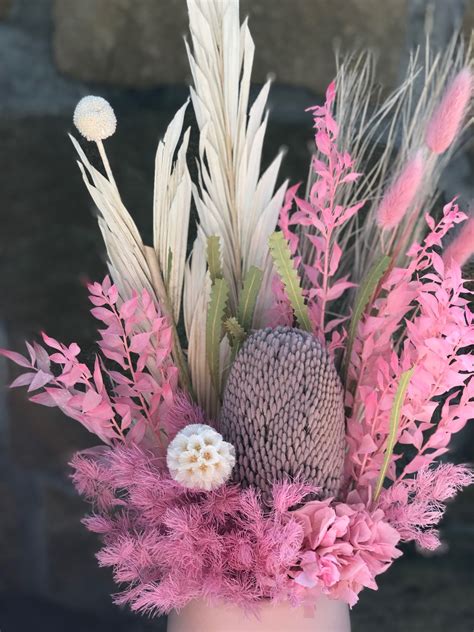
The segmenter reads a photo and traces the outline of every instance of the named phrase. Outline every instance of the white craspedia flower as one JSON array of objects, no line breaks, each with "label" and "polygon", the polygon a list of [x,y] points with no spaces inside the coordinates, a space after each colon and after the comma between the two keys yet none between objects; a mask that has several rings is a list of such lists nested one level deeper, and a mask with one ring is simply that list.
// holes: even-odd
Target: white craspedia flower
[{"label": "white craspedia flower", "polygon": [[101,97],[89,95],[82,98],[76,106],[73,117],[74,124],[80,133],[89,141],[100,141],[105,139],[114,134],[117,122],[114,111],[108,101]]},{"label": "white craspedia flower", "polygon": [[167,464],[172,478],[187,488],[207,491],[217,488],[228,480],[230,476],[235,463],[235,451],[233,445],[225,441],[219,433],[209,426],[204,424],[190,424],[180,431],[169,445],[167,453]]}]

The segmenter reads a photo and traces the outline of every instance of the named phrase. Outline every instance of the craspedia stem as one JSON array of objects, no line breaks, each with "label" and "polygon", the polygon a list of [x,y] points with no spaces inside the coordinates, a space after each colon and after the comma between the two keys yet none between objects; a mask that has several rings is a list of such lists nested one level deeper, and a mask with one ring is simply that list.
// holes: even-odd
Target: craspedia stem
[{"label": "craspedia stem", "polygon": [[112,172],[105,150],[102,140],[97,140],[96,143],[107,177],[110,183],[117,189],[117,186],[114,178]]}]

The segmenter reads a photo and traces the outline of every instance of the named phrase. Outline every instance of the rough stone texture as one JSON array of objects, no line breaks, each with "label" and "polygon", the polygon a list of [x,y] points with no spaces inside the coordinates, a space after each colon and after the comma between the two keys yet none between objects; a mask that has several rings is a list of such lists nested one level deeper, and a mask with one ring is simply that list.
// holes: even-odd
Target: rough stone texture
[{"label": "rough stone texture", "polygon": [[167,0],[161,3],[153,0],[56,0],[54,4],[54,52],[57,65],[62,72],[81,80],[94,81],[141,87],[182,81],[189,73],[182,40],[186,27],[186,6],[184,0]]},{"label": "rough stone texture", "polygon": [[466,11],[463,23],[463,32],[466,39],[469,39],[472,35],[474,31],[474,3],[467,1]]},{"label": "rough stone texture", "polygon": [[51,52],[51,5],[49,0],[14,0],[7,19],[0,22],[0,104],[0,113],[15,116],[43,112],[57,113],[62,110],[73,108],[78,99],[85,94],[85,87],[60,76],[53,62]]},{"label": "rough stone texture", "polygon": [[0,0],[0,19],[4,19],[7,17],[11,7],[11,0]]},{"label": "rough stone texture", "polygon": [[[356,44],[372,47],[379,52],[384,82],[390,86],[396,78],[405,31],[407,0],[389,0],[382,3],[378,0],[280,0],[242,0],[241,17],[249,15],[251,29],[256,45],[254,81],[263,82],[269,73],[274,73],[279,82],[308,87],[319,92],[323,91],[334,74],[334,43],[339,40],[345,50]],[[188,30],[185,0],[83,0],[54,0],[54,54],[59,69],[66,74],[84,81],[97,81],[128,86],[152,86],[160,83],[181,82],[190,79],[182,37]]]},{"label": "rough stone texture", "polygon": [[396,80],[406,26],[407,0],[334,0],[330,2],[326,0],[295,0],[291,2],[266,0],[249,0],[243,2],[241,15],[249,14],[251,31],[256,43],[255,79],[262,82],[269,72],[274,73],[278,82],[308,86],[319,93],[323,92],[335,74],[334,47],[340,44],[342,51],[351,50],[355,45],[373,48],[380,56],[380,69],[385,85],[392,85]]},{"label": "rough stone texture", "polygon": [[[2,480],[0,483],[0,504],[1,508],[0,531],[0,567],[2,571],[0,574],[0,592],[8,586],[12,584],[12,579],[17,577],[17,568],[19,555],[20,551],[17,530],[17,523],[16,500],[13,491],[11,490],[5,477],[3,469],[0,469],[0,474],[2,474]],[[8,547],[3,544],[8,542]]]}]

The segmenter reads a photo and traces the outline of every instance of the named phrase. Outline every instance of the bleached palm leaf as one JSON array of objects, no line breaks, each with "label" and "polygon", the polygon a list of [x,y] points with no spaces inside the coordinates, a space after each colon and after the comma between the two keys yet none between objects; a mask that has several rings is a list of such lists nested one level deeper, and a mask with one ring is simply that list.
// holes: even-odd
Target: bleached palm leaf
[{"label": "bleached palm leaf", "polygon": [[202,231],[198,229],[198,235],[194,243],[192,257],[186,266],[185,275],[185,289],[183,303],[185,324],[188,340],[188,361],[194,393],[199,405],[211,415],[216,411],[217,398],[211,383],[211,377],[206,354],[206,327],[207,311],[211,289],[211,281],[206,268],[206,241]]},{"label": "bleached palm leaf", "polygon": [[193,80],[191,95],[200,132],[199,163],[199,186],[192,188],[201,226],[205,236],[218,235],[221,239],[223,257],[224,275],[229,284],[231,308],[236,307],[241,290],[243,277],[251,265],[271,267],[271,262],[266,256],[268,249],[268,238],[275,228],[286,185],[282,185],[275,193],[275,187],[282,155],[277,157],[260,179],[260,169],[263,143],[267,122],[265,109],[269,88],[269,81],[264,86],[248,113],[251,72],[254,54],[254,44],[246,21],[240,26],[238,0],[188,0],[192,46],[187,48]]},{"label": "bleached palm leaf", "polygon": [[154,245],[173,312],[175,321],[179,321],[186,255],[191,198],[191,181],[186,161],[186,155],[189,139],[189,127],[185,133],[175,161],[174,157],[182,129],[185,112],[188,101],[178,111],[168,127],[163,139],[158,145],[155,162],[154,207]]},{"label": "bleached palm leaf", "polygon": [[[272,261],[268,254],[268,239],[275,229],[286,188],[286,182],[275,191],[282,154],[278,155],[261,177],[260,173],[263,143],[267,124],[266,106],[270,82],[264,85],[249,111],[250,80],[255,47],[246,21],[240,26],[238,0],[188,0],[191,40],[191,45],[186,44],[193,81],[191,96],[200,133],[198,164],[198,182],[193,188],[193,196],[197,210],[203,240],[216,234],[220,239],[224,276],[230,288],[229,305],[232,314],[237,309],[243,278],[251,266],[256,266],[264,272],[264,282],[254,314],[253,326],[262,326],[264,314],[272,299],[271,284]],[[185,280],[185,303],[193,306],[197,271],[193,276],[190,271],[201,267],[199,274],[203,278],[206,264],[202,244],[198,252],[193,252],[193,258]],[[186,325],[191,359],[192,348],[198,349],[200,343],[193,336],[204,336],[204,329],[192,327],[199,315],[191,320],[188,313]],[[193,372],[201,370],[208,375],[206,363],[197,364],[197,359],[191,363],[193,380],[204,381]],[[224,342],[221,348],[223,370],[225,373],[228,353]],[[217,404],[214,399],[210,410],[216,410]],[[207,390],[205,397],[213,396]]]},{"label": "bleached palm leaf", "polygon": [[[123,204],[114,181],[110,181],[91,165],[77,141],[71,135],[71,140],[80,158],[78,162],[85,184],[99,212],[98,222],[106,246],[109,270],[113,280],[119,289],[122,301],[129,298],[134,291],[147,290],[160,306],[164,313],[169,317],[173,327],[173,359],[180,372],[180,379],[183,387],[190,389],[187,364],[179,342],[176,324],[173,315],[174,309],[169,298],[156,253],[152,248],[144,245],[136,224]],[[186,192],[179,193],[179,184],[175,186],[164,181],[163,185],[174,193],[169,199],[172,209],[177,204],[186,202]],[[170,170],[169,179],[173,181],[178,172],[178,161],[183,171],[182,163],[185,157],[181,154],[174,170]],[[174,244],[178,241],[173,238],[168,241]],[[189,196],[188,198],[188,216],[189,214]],[[184,269],[184,256],[182,265]]]},{"label": "bleached palm leaf", "polygon": [[114,184],[110,183],[99,171],[92,166],[75,138],[71,136],[71,140],[80,158],[78,163],[85,184],[99,212],[99,224],[104,240],[107,252],[109,269],[113,280],[121,290],[121,299],[129,298],[133,291],[145,288],[158,300],[162,301],[164,297],[156,296],[156,290],[153,286],[151,274],[145,255],[144,246],[137,227],[121,200],[120,196]]}]

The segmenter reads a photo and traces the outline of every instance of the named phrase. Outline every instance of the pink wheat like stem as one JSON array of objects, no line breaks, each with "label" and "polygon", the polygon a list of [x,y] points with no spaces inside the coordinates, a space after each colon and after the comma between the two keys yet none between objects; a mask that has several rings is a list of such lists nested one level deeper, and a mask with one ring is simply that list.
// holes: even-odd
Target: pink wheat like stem
[{"label": "pink wheat like stem", "polygon": [[[131,356],[131,352],[129,347],[128,338],[121,318],[114,304],[109,304],[120,325],[122,333],[121,337],[123,343],[129,370],[131,374],[133,382],[136,384],[136,375]],[[137,391],[137,398],[138,398],[144,414],[149,426],[154,433],[158,440],[161,448],[164,448],[163,441],[159,430],[157,431],[151,418],[148,407],[148,404],[142,394]]]},{"label": "pink wheat like stem", "polygon": [[378,225],[384,230],[391,230],[397,226],[412,205],[414,201],[423,179],[425,164],[421,151],[418,151],[413,158],[409,160],[401,172],[389,186],[377,210],[376,217]]},{"label": "pink wheat like stem", "polygon": [[448,246],[443,254],[443,260],[446,265],[450,265],[453,261],[461,267],[468,261],[474,252],[474,206],[471,210],[471,215],[462,227],[458,235],[449,246]]},{"label": "pink wheat like stem", "polygon": [[433,113],[427,128],[426,139],[427,146],[436,154],[440,154],[447,150],[457,136],[460,130],[467,112],[472,95],[473,89],[473,76],[471,70],[466,67],[459,72],[454,78],[448,87],[438,106]]}]

